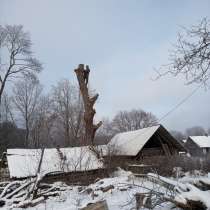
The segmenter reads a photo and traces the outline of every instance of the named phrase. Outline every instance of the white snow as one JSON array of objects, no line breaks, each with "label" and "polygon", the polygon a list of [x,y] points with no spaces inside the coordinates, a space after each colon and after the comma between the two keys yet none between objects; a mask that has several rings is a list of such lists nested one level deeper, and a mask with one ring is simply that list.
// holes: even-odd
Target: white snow
[{"label": "white snow", "polygon": [[187,200],[199,201],[203,203],[207,208],[208,209],[210,209],[210,192],[208,191],[202,191],[197,188],[191,184],[187,183],[186,186],[188,190],[185,192],[180,193],[182,194],[178,194],[175,198],[176,201],[180,202],[187,203]]},{"label": "white snow", "polygon": [[[88,186],[68,186],[61,182],[56,182],[53,186],[59,187],[64,190],[59,192],[59,196],[51,197],[43,202],[41,197],[40,199],[41,203],[36,205],[37,206],[27,208],[27,210],[40,210],[45,209],[68,210],[77,210],[82,208],[86,206],[91,203],[94,203],[98,201],[106,200],[109,210],[128,210],[135,209],[136,204],[135,199],[135,193],[147,193],[152,191],[158,193],[160,193],[167,198],[173,197],[177,202],[181,202],[184,204],[186,204],[188,200],[200,201],[207,206],[208,209],[210,209],[210,191],[202,191],[197,188],[191,184],[193,177],[188,177],[176,180],[159,176],[156,174],[150,174],[148,175],[159,179],[171,185],[175,186],[176,190],[173,193],[162,185],[155,182],[151,182],[150,179],[144,178],[143,177],[139,178],[134,176],[131,172],[119,169],[111,175],[112,177],[99,180],[95,183],[91,184]],[[162,201],[161,205],[154,208],[156,210],[168,210],[174,207],[171,203]],[[15,207],[16,210],[21,210],[17,207],[21,204],[26,203],[29,201],[24,201],[19,204],[15,205],[8,202],[7,201],[6,205],[1,209],[4,210],[10,209]],[[103,192],[104,188],[113,184],[113,189]],[[156,198],[152,196],[152,199],[161,199],[158,195]],[[206,176],[198,178],[203,178],[207,179],[209,177]],[[142,208],[142,210],[146,210],[146,208]],[[177,207],[172,209],[178,209]]]},{"label": "white snow", "polygon": [[[109,210],[128,210],[135,209],[135,194],[140,192],[145,193],[150,189],[155,189],[154,184],[142,178],[138,178],[134,177],[132,173],[121,170],[117,170],[113,175],[113,177],[109,178],[102,179],[93,184],[86,186],[65,186],[61,183],[55,183],[55,186],[60,186],[65,187],[66,191],[61,191],[59,196],[50,198],[43,202],[33,207],[26,208],[29,210],[41,210],[45,209],[68,210],[76,210],[80,209],[90,203],[94,203],[102,200],[106,200],[108,205]],[[155,208],[155,209],[169,210],[170,203],[165,203],[161,206]],[[104,193],[101,189],[108,186],[113,184],[114,188]],[[89,195],[85,189],[91,188],[97,196],[93,197],[91,192]],[[9,203],[1,209],[3,210],[7,210],[10,205]],[[22,210],[19,208],[14,208],[17,210]],[[157,189],[161,191],[161,188]],[[80,191],[79,189],[84,188]]]},{"label": "white snow", "polygon": [[158,129],[161,126],[159,125],[155,126],[154,126],[137,130],[133,131],[126,132],[120,133],[114,136],[108,144],[108,146],[115,147],[118,152],[119,155],[124,155],[133,156],[137,155],[140,150],[142,149],[145,144],[153,135]]},{"label": "white snow", "polygon": [[187,176],[177,180],[176,181],[171,179],[154,174],[149,174],[149,175],[159,179],[169,184],[174,186],[177,192],[178,192],[174,199],[175,199],[175,201],[185,204],[189,201],[191,200],[194,201],[199,201],[203,203],[207,208],[208,209],[210,209],[210,191],[203,191],[193,185],[193,184],[197,184],[197,185],[201,182],[208,184],[210,183],[210,179],[207,177],[191,177]]},{"label": "white snow", "polygon": [[189,136],[190,139],[196,143],[199,147],[204,148],[210,148],[210,136]]},{"label": "white snow", "polygon": [[[89,148],[84,146],[85,147],[59,148],[62,153],[64,158],[62,161],[61,159],[57,150],[58,149],[45,149],[44,152],[43,161],[41,167],[41,175],[51,172],[58,172],[62,171],[66,172],[77,171],[86,171],[101,168],[103,167],[103,165]],[[8,149],[7,154],[8,166],[11,179],[15,177],[20,178],[28,177],[36,175],[37,170],[39,161],[41,156],[41,149]]]},{"label": "white snow", "polygon": [[185,143],[187,142],[187,139],[183,139],[182,142]]}]

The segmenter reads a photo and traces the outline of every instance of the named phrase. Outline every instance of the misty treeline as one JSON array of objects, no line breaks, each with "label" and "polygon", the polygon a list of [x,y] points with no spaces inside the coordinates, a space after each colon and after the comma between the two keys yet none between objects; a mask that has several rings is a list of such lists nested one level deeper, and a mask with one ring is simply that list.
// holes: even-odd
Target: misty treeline
[{"label": "misty treeline", "polygon": [[[28,78],[24,78],[16,81],[9,96],[6,92],[2,97],[1,108],[0,145],[2,150],[11,147],[20,147],[35,148],[40,147],[73,146],[77,146],[82,144],[81,140],[84,133],[83,115],[84,111],[83,104],[78,87],[70,83],[69,79],[63,79],[53,86],[47,94],[44,93],[44,89],[37,78],[35,81]],[[110,140],[111,137],[117,133],[127,131],[139,129],[157,124],[157,118],[151,113],[140,110],[122,111],[118,112],[110,121],[107,117],[103,121],[103,125],[97,133],[95,141],[96,144],[103,144]]]},{"label": "misty treeline", "polygon": [[183,132],[175,130],[170,131],[170,132],[176,139],[181,140],[187,139],[190,136],[199,136],[210,135],[210,128],[206,129],[201,126],[195,126],[188,128],[184,131]]}]

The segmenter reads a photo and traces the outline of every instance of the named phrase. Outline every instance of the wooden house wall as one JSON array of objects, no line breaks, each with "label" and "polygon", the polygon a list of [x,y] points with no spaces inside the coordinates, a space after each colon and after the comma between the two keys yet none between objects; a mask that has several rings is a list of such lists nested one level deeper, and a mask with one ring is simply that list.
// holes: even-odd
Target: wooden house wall
[{"label": "wooden house wall", "polygon": [[185,146],[188,150],[190,154],[190,155],[195,156],[203,156],[202,148],[201,148],[189,138],[188,137],[187,143],[186,141]]},{"label": "wooden house wall", "polygon": [[165,137],[157,133],[158,134],[153,135],[151,139],[145,144],[143,148],[139,153],[137,156],[137,159],[139,159],[150,156],[168,156],[177,155],[179,152],[179,148],[178,148],[169,140]]}]

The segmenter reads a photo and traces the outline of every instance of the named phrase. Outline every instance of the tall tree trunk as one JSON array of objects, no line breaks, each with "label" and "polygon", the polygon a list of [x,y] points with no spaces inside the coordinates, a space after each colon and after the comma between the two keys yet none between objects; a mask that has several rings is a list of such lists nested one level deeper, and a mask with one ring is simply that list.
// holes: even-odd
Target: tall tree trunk
[{"label": "tall tree trunk", "polygon": [[85,70],[84,65],[85,64],[80,64],[77,69],[74,70],[76,74],[80,89],[81,94],[83,99],[84,105],[84,109],[85,109],[84,113],[85,131],[84,142],[82,142],[86,145],[92,145],[94,144],[94,140],[95,134],[97,130],[102,124],[101,120],[99,123],[95,124],[94,123],[94,117],[96,112],[94,108],[94,105],[99,95],[97,94],[91,97],[89,94],[88,87],[88,79],[89,73],[90,71],[88,66],[87,65]]}]

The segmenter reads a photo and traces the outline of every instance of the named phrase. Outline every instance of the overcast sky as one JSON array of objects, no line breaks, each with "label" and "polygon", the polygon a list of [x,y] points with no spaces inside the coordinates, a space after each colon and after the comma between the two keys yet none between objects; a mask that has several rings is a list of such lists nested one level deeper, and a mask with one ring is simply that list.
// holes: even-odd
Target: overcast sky
[{"label": "overcast sky", "polygon": [[[96,89],[100,96],[97,106],[97,118],[106,117],[112,117],[118,110],[142,109],[153,112],[159,118],[169,111],[192,91],[197,86],[185,86],[182,77],[177,78],[165,77],[155,82],[150,79],[155,76],[154,69],[168,62],[168,55],[173,43],[176,43],[177,34],[181,26],[189,26],[197,23],[203,17],[210,17],[210,0],[178,0],[174,1],[164,0],[82,0],[4,0],[0,0],[0,24],[22,24],[25,30],[30,32],[34,51],[36,55],[44,65],[44,70],[39,77],[47,90],[60,79],[69,78],[73,83],[77,82],[73,70],[80,63],[90,64],[91,72],[91,88]],[[165,119],[162,123],[166,128],[171,129],[183,130],[188,127],[199,125],[206,128],[210,128],[210,90],[200,89],[185,103]]]}]

